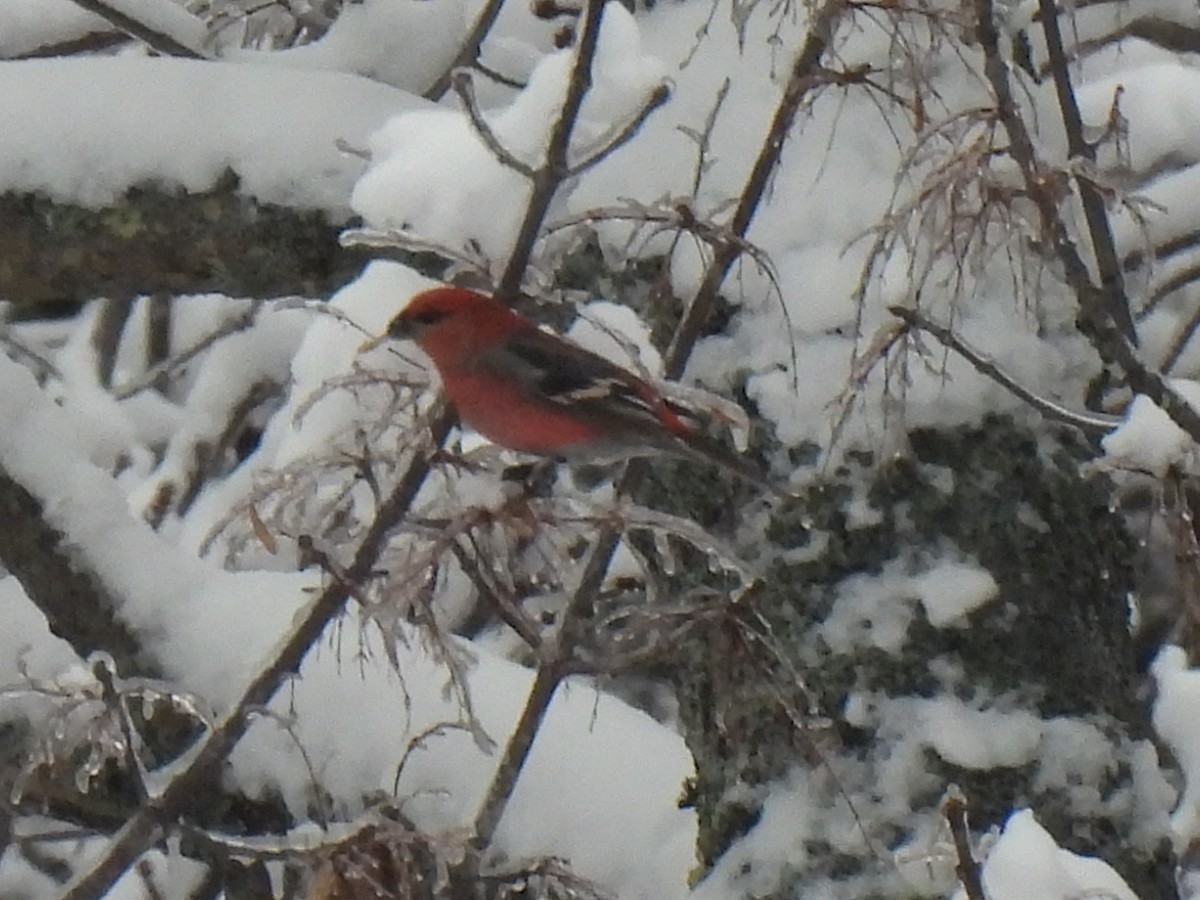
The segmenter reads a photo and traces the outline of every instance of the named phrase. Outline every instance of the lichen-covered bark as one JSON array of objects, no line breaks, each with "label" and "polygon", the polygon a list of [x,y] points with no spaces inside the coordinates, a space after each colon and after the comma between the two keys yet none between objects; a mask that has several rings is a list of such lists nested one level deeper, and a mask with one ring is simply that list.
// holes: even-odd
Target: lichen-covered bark
[{"label": "lichen-covered bark", "polygon": [[[772,539],[782,546],[819,548],[804,562],[775,562],[754,601],[825,715],[833,720],[832,734],[799,734],[794,717],[810,699],[786,670],[718,630],[696,645],[677,685],[687,739],[696,759],[697,775],[687,799],[700,814],[700,857],[708,867],[757,821],[767,784],[821,757],[835,779],[854,768],[831,793],[830,804],[848,801],[839,792],[871,794],[870,769],[888,760],[887,735],[849,723],[842,715],[849,695],[928,698],[951,690],[959,697],[1003,698],[1003,707],[1026,710],[1044,721],[1064,717],[1097,727],[1109,742],[1113,764],[1104,783],[1095,785],[1103,812],[1083,808],[1064,790],[1038,785],[1038,760],[1022,766],[981,770],[951,765],[927,749],[924,777],[908,799],[915,809],[935,809],[945,787],[956,783],[970,800],[971,826],[980,831],[1001,823],[1008,811],[1028,805],[1063,846],[1106,859],[1141,896],[1174,897],[1173,864],[1166,840],[1137,843],[1130,838],[1135,811],[1118,799],[1130,785],[1131,757],[1150,735],[1128,621],[1128,593],[1133,587],[1134,544],[1111,505],[1107,478],[1082,474],[1081,464],[1092,452],[1073,432],[1038,436],[1007,419],[991,418],[978,428],[912,432],[910,456],[877,465],[868,455],[852,459],[792,509],[776,514]],[[934,628],[917,605],[899,653],[865,645],[837,653],[815,635],[850,575],[880,573],[887,562],[936,558],[950,544],[990,572],[1000,595],[972,613],[964,627]],[[807,861],[780,896],[803,896],[809,879],[850,877],[882,862],[872,858],[864,836],[862,857],[809,846]],[[902,819],[881,824],[869,838],[890,851],[911,838]],[[875,520],[851,519],[848,508],[866,496]],[[946,671],[961,673],[949,685]]]},{"label": "lichen-covered bark", "polygon": [[158,293],[177,294],[219,292],[233,296],[272,297],[291,295],[327,296],[354,277],[368,258],[360,251],[340,248],[337,239],[341,226],[321,211],[295,209],[260,203],[238,192],[237,177],[230,173],[207,192],[195,193],[150,184],[133,188],[113,205],[95,210],[58,202],[42,194],[10,193],[0,194],[0,298],[12,302],[20,315],[41,315],[56,308],[68,309],[96,297],[118,298]]}]

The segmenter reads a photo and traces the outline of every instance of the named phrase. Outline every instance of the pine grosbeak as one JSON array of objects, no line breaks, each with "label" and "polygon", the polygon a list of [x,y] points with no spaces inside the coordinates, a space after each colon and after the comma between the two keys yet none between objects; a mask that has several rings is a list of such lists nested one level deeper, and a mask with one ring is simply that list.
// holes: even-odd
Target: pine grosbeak
[{"label": "pine grosbeak", "polygon": [[571,460],[603,461],[666,454],[714,464],[781,495],[791,496],[766,480],[755,466],[700,431],[700,417],[643,379],[579,345],[546,332],[493,297],[463,288],[439,287],[418,293],[388,325],[388,337],[414,340],[438,368],[445,391],[461,421],[495,443],[513,450]]}]

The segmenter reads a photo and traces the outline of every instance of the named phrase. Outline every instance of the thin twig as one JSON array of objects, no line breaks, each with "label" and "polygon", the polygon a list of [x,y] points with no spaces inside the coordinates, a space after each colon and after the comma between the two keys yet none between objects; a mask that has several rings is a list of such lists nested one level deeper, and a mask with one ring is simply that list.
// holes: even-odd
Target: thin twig
[{"label": "thin twig", "polygon": [[1092,281],[1088,268],[1059,214],[1061,186],[1053,173],[1043,167],[1013,95],[1007,63],[1001,51],[1001,37],[994,20],[993,0],[974,0],[976,37],[985,57],[984,71],[997,103],[997,113],[1009,138],[1011,155],[1021,173],[1028,196],[1034,201],[1049,244],[1062,267],[1067,284],[1074,292],[1080,310],[1079,325],[1104,361],[1119,366],[1132,390],[1148,397],[1194,440],[1200,443],[1200,413],[1177,392],[1160,373],[1150,369],[1140,357],[1136,348],[1112,317],[1106,303],[1108,286],[1097,287]]},{"label": "thin twig", "polygon": [[502,164],[532,180],[536,175],[535,169],[515,156],[499,139],[483,116],[473,90],[473,79],[469,70],[459,69],[454,71],[451,77],[451,84],[463,103],[464,108],[477,133],[491,151]]},{"label": "thin twig", "polygon": [[226,337],[246,330],[253,326],[257,317],[260,307],[256,304],[228,319],[211,332],[177,354],[146,369],[140,376],[113,390],[113,397],[119,401],[128,399],[141,392],[155,387],[161,379],[171,374],[189,362],[204,351]]},{"label": "thin twig", "polygon": [[[841,0],[826,0],[813,15],[805,41],[794,63],[782,98],[776,110],[759,154],[747,178],[746,185],[730,223],[730,230],[740,238],[745,236],[779,161],[786,138],[803,103],[809,98],[812,91],[825,83],[821,76],[821,60],[829,46],[835,28],[846,7]],[[688,307],[666,355],[673,363],[664,369],[664,378],[677,381],[682,375],[689,353],[681,351],[694,345],[708,321],[721,286],[738,255],[738,250],[732,246],[717,249],[692,302]]]},{"label": "thin twig", "polygon": [[[1077,172],[1075,178],[1097,264],[1103,304],[1113,322],[1129,341],[1136,344],[1137,336],[1125,287],[1123,274],[1103,196],[1095,183]],[[1054,0],[1039,0],[1038,5],[1061,116],[1066,134],[1069,156],[1085,160],[1094,166],[1096,160],[1095,147],[1084,138],[1082,119],[1071,82]]]},{"label": "thin twig", "polygon": [[475,65],[491,77],[495,75],[477,63],[483,43],[503,8],[504,0],[489,0],[477,16],[474,25],[455,58],[445,71],[424,93],[425,98],[434,101],[439,101],[450,87],[459,68]]},{"label": "thin twig", "polygon": [[1034,393],[1002,369],[996,362],[955,334],[951,328],[932,319],[915,309],[902,306],[889,306],[888,311],[902,320],[911,328],[917,328],[929,334],[946,347],[965,359],[975,370],[1004,388],[1048,418],[1066,423],[1088,433],[1101,434],[1109,432],[1121,422],[1121,417],[1089,412],[1084,413],[1072,411]]},{"label": "thin twig", "polygon": [[967,822],[967,800],[957,789],[952,788],[942,803],[942,813],[948,823],[957,854],[956,872],[968,900],[986,900],[978,864],[974,857],[970,842],[969,828]]},{"label": "thin twig", "polygon": [[615,136],[606,136],[599,148],[572,164],[569,171],[571,176],[577,176],[598,164],[613,152],[628,142],[635,135],[651,114],[668,101],[671,93],[668,84],[659,84],[641,108]]},{"label": "thin twig", "polygon": [[530,176],[533,189],[508,262],[497,287],[496,296],[510,304],[517,298],[541,228],[554,196],[569,172],[568,153],[570,139],[581,111],[583,100],[592,83],[592,65],[598,43],[604,0],[587,0],[581,22],[575,57],[563,105],[549,135],[543,164]]}]

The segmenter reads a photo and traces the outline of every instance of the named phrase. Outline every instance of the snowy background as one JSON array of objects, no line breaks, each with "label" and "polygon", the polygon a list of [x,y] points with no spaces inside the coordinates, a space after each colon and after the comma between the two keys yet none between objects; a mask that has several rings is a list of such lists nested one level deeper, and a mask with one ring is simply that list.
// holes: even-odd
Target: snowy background
[{"label": "snowy background", "polygon": [[[319,851],[388,800],[450,859],[462,848],[532,684],[539,654],[493,614],[480,618],[480,589],[454,548],[475,551],[546,637],[568,602],[585,545],[616,521],[624,530],[605,584],[665,612],[708,583],[734,608],[780,571],[891,518],[857,472],[907,457],[914,432],[984,428],[999,415],[1027,434],[1030,459],[1061,466],[1052,406],[1081,414],[1069,480],[1101,492],[1094,515],[1122,521],[1130,583],[1084,554],[1064,561],[1113,588],[1092,598],[1130,634],[1114,657],[1051,616],[1039,622],[1043,656],[1088,656],[1127,691],[1119,703],[1077,697],[1059,704],[1012,684],[978,682],[949,652],[923,657],[918,631],[947,646],[1009,639],[994,628],[1021,616],[1007,580],[951,533],[830,581],[822,614],[757,675],[781,696],[863,653],[928,675],[921,690],[888,691],[860,676],[805,710],[790,764],[714,790],[689,718],[688,666],[719,673],[723,657],[679,665],[663,647],[646,673],[571,678],[559,685],[485,858],[498,871],[554,857],[601,897],[976,897],[954,874],[958,855],[941,801],[955,792],[956,773],[990,773],[1012,788],[969,835],[989,900],[1200,896],[1187,871],[1200,834],[1200,678],[1186,605],[1193,602],[1187,497],[1196,441],[1149,398],[1095,388],[1102,365],[1044,240],[994,119],[971,7],[865,5],[844,10],[826,53],[721,292],[725,304],[691,351],[683,381],[741,401],[754,421],[753,449],[775,480],[803,494],[836,482],[843,501],[839,538],[823,536],[817,510],[782,511],[743,486],[722,489],[723,515],[629,498],[567,470],[521,513],[499,471],[519,459],[456,432],[350,600],[233,749],[219,788],[276,808],[288,833],[271,835],[273,889],[296,891],[286,874],[319,867]],[[389,251],[329,296],[267,298],[193,292],[172,297],[167,362],[148,361],[157,296],[131,305],[106,370],[98,338],[113,298],[90,297],[67,316],[43,316],[9,295],[0,342],[0,472],[33,498],[76,569],[100,589],[154,666],[123,671],[116,690],[141,698],[165,696],[206,729],[230,711],[318,594],[345,571],[392,486],[426,454],[435,386],[414,347],[368,344],[413,294],[450,276],[489,286],[504,273],[533,192],[529,179],[497,158],[444,79],[484,9],[472,0],[394,0],[261,6],[122,0],[106,5],[150,30],[157,52],[68,0],[3,0],[0,24],[0,194],[125,217],[129,189],[212,191],[231,170],[246,201],[312,212]],[[671,94],[616,150],[558,187],[522,283],[546,321],[628,364],[661,370],[671,309],[700,290],[811,27],[815,8],[799,5],[663,0],[644,9],[608,4],[570,151],[579,160],[612,140],[666,84]],[[1042,159],[1101,186],[1145,360],[1187,401],[1198,401],[1194,279],[1200,78],[1193,66],[1200,16],[1193,3],[1140,1],[1089,5],[1064,18],[1078,103],[1097,161],[1071,163],[1033,3],[996,6],[1011,78]],[[121,720],[80,647],[54,637],[16,565],[0,557],[0,723],[8,723],[0,822],[0,898],[55,898],[102,853],[125,810],[88,816],[86,798],[129,762]],[[471,82],[489,132],[522,164],[538,166],[576,61],[562,34],[579,12],[508,1],[488,29]],[[103,896],[242,896],[216,884],[174,828]],[[888,307],[899,304],[953,327],[959,341],[1043,399],[1040,411],[932,334],[905,330]],[[767,751],[715,714],[732,767]],[[715,803],[754,810],[742,826],[706,838]],[[1062,219],[1085,254],[1092,242],[1067,180]],[[1046,511],[1024,501],[1014,514],[1049,541],[1057,529]],[[133,780],[159,792],[188,756]],[[761,621],[801,621],[799,592]],[[1039,798],[1057,797],[1055,834],[1040,824]],[[687,471],[668,470],[663,491],[687,496]],[[423,269],[406,250],[432,250],[449,268]],[[586,287],[561,273],[591,253]],[[709,562],[678,579],[672,556]],[[225,841],[230,822],[187,824]],[[980,215],[980,197],[1005,201]]]}]

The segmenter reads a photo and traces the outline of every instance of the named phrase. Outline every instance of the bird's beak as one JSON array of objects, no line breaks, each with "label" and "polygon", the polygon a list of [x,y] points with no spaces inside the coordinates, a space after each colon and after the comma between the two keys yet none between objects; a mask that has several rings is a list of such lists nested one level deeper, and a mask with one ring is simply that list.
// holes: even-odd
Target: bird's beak
[{"label": "bird's beak", "polygon": [[358,348],[358,353],[362,354],[372,351],[390,339],[391,335],[386,332],[365,342]]},{"label": "bird's beak", "polygon": [[398,314],[389,323],[384,333],[366,342],[359,347],[359,353],[366,353],[376,348],[387,341],[392,339],[403,340],[411,337],[411,330],[408,323]]}]

